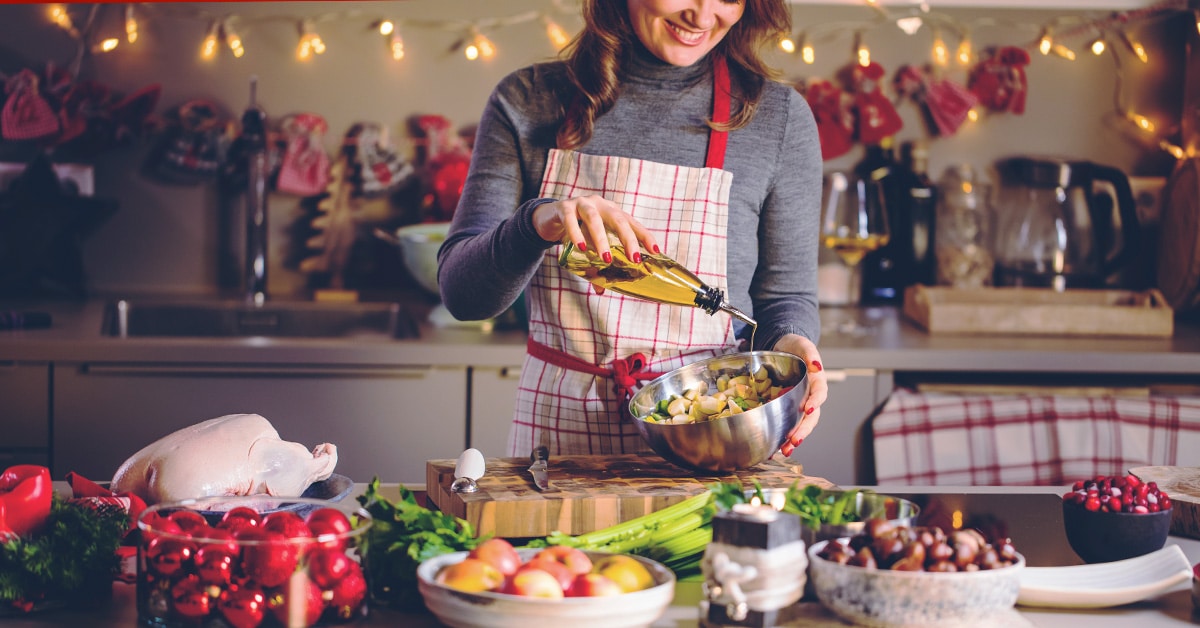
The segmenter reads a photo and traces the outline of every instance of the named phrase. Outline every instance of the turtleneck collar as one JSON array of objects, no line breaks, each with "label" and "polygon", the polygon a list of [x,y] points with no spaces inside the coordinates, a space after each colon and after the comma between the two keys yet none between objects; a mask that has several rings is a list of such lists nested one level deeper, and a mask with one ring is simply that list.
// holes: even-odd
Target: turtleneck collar
[{"label": "turtleneck collar", "polygon": [[667,63],[654,55],[635,38],[635,42],[626,58],[624,65],[627,82],[654,84],[667,87],[693,85],[711,75],[711,54],[689,66],[678,66]]}]

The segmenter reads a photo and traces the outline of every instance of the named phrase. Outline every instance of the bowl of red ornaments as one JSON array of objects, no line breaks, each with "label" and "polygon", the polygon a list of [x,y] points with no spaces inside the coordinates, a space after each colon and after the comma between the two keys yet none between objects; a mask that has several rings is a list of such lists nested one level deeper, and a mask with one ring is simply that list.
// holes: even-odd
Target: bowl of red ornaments
[{"label": "bowl of red ornaments", "polygon": [[1075,482],[1069,491],[1063,495],[1063,517],[1066,535],[1071,547],[1080,558],[1088,563],[1112,562],[1144,555],[1162,548],[1169,534],[1172,517],[1172,499],[1153,482],[1143,482],[1131,473],[1127,475],[1101,476]]},{"label": "bowl of red ornaments", "polygon": [[368,615],[368,600],[364,545],[372,520],[368,512],[351,503],[291,497],[254,496],[218,497],[159,504],[149,507],[138,518],[137,605],[140,624],[167,628],[215,625],[249,628],[328,626],[356,621]]}]

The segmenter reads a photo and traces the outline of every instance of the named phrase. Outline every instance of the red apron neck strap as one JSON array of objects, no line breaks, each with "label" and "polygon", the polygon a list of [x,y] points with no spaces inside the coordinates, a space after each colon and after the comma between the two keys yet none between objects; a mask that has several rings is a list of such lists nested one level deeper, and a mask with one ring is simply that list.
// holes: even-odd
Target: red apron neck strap
[{"label": "red apron neck strap", "polygon": [[[712,121],[716,123],[724,123],[729,121],[731,114],[731,87],[729,71],[726,59],[723,55],[716,55],[713,61],[713,102]],[[709,142],[705,166],[709,168],[721,169],[723,166],[728,136],[728,131],[710,130]]]}]

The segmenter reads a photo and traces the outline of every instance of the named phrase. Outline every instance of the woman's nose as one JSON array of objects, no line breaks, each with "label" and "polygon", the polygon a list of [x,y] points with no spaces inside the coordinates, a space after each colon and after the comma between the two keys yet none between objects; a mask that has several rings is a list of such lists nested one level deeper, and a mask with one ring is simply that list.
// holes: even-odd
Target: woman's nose
[{"label": "woman's nose", "polygon": [[690,25],[700,30],[705,30],[713,28],[717,22],[717,9],[723,0],[695,0],[695,8],[684,11],[684,16]]}]

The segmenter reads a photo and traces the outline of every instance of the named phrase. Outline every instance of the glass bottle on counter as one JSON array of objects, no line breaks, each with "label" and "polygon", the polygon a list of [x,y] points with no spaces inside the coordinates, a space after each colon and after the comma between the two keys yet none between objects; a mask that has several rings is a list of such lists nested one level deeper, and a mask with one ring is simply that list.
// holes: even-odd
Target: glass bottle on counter
[{"label": "glass bottle on counter", "polygon": [[897,304],[902,300],[905,270],[902,259],[901,245],[908,237],[907,230],[908,218],[904,213],[905,208],[900,192],[901,179],[898,173],[898,164],[894,161],[892,151],[893,141],[892,137],[885,137],[880,143],[867,145],[863,159],[854,168],[854,174],[858,179],[877,185],[882,192],[884,208],[891,233],[887,243],[866,255],[861,262],[861,304],[866,305],[880,305]]},{"label": "glass bottle on counter", "polygon": [[976,288],[992,284],[994,261],[988,239],[991,219],[988,201],[989,185],[978,176],[969,164],[949,167],[938,183],[937,224],[935,240],[938,284],[960,288]]},{"label": "glass bottle on counter", "polygon": [[723,311],[748,324],[753,331],[757,326],[756,321],[726,301],[722,290],[707,285],[694,274],[674,260],[664,255],[643,252],[640,264],[630,260],[617,236],[609,232],[608,236],[612,259],[611,263],[605,262],[594,247],[582,252],[570,241],[565,242],[558,261],[561,267],[601,288],[652,302],[699,308],[711,315]]},{"label": "glass bottle on counter", "polygon": [[937,281],[936,272],[937,266],[935,254],[936,232],[937,188],[928,175],[928,147],[924,142],[916,141],[905,144],[902,159],[905,166],[901,171],[902,187],[901,199],[906,205],[906,213],[910,220],[905,230],[909,237],[899,245],[903,249],[902,264],[906,270],[903,278],[905,286],[917,283],[931,286]]}]

